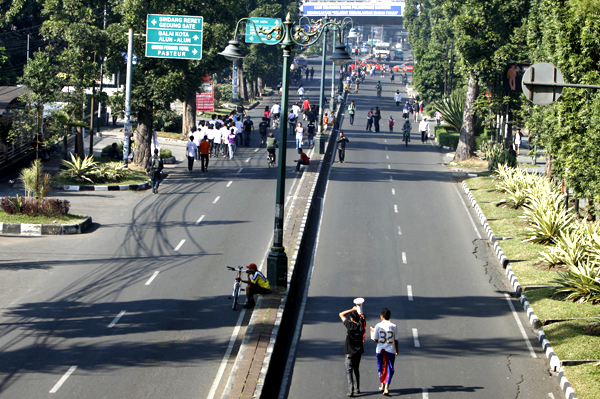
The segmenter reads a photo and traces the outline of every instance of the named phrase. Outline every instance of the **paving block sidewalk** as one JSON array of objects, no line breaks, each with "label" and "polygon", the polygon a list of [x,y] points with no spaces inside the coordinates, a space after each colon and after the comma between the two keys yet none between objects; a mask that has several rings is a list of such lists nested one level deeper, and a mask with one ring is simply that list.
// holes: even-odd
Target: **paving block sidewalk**
[{"label": "paving block sidewalk", "polygon": [[[270,295],[262,296],[255,309],[250,324],[251,332],[247,332],[247,343],[238,369],[233,371],[235,375],[228,398],[260,398],[272,352],[269,348],[269,343],[274,343],[274,334],[282,315],[282,299],[285,294],[284,289],[276,290]],[[300,247],[303,232],[305,228],[308,210],[312,199],[321,168],[324,155],[312,154],[310,164],[304,171],[300,181],[286,214],[283,243],[289,258],[288,283],[293,272]]]}]

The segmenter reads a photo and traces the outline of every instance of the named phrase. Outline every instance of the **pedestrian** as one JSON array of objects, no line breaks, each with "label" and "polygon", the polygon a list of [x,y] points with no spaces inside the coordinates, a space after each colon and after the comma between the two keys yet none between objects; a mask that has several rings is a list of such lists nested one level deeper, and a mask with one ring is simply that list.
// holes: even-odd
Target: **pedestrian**
[{"label": "pedestrian", "polygon": [[207,136],[204,136],[201,142],[200,143],[200,151],[201,171],[203,172],[207,172],[209,163],[209,156],[210,148],[211,146]]},{"label": "pedestrian", "polygon": [[154,149],[154,154],[149,160],[147,168],[147,172],[150,174],[152,190],[152,194],[158,193],[158,189],[160,182],[160,177],[164,166],[162,158],[160,156],[158,148]]},{"label": "pedestrian", "polygon": [[292,106],[293,111],[296,115],[298,117],[300,116],[301,110],[301,109],[297,102],[295,102]]},{"label": "pedestrian", "polygon": [[[359,368],[362,355],[364,352],[364,343],[366,322],[366,318],[364,314],[359,315],[357,307],[339,313],[339,316],[346,328],[346,337],[344,349],[346,356],[345,363],[348,388],[348,396],[352,397],[356,394],[360,394],[360,373]],[[350,320],[345,316],[350,314]]]},{"label": "pedestrian", "polygon": [[521,135],[521,129],[517,129],[514,139],[514,146],[518,156],[519,154],[520,156],[520,148],[522,136]]},{"label": "pedestrian", "polygon": [[242,118],[246,115],[246,111],[244,105],[243,107],[243,103],[240,99],[239,105],[237,107],[237,113],[240,114],[240,119],[244,119]]},{"label": "pedestrian", "polygon": [[303,120],[307,120],[308,118],[308,114],[311,108],[309,99],[308,97],[303,101],[302,106]]},{"label": "pedestrian", "polygon": [[209,141],[211,145],[210,157],[218,156],[218,149],[220,141],[220,135],[214,133],[216,133],[216,132],[212,125],[209,124],[207,127],[207,134]]},{"label": "pedestrian", "polygon": [[421,115],[422,116],[424,109],[424,102],[422,99],[419,103],[419,111]]},{"label": "pedestrian", "polygon": [[311,67],[310,74],[310,79],[313,80],[314,76],[314,69],[315,68]]},{"label": "pedestrian", "polygon": [[394,77],[393,70],[392,70],[390,75],[390,79],[392,84],[394,83]]},{"label": "pedestrian", "polygon": [[236,144],[240,146],[244,145],[243,144],[243,135],[244,125],[244,121],[240,120],[237,120],[233,123],[235,123],[236,131]]},{"label": "pedestrian", "polygon": [[329,119],[328,113],[325,113],[324,117],[323,115],[323,131],[327,131]]},{"label": "pedestrian", "polygon": [[273,123],[276,119],[280,119],[281,114],[281,110],[280,106],[278,102],[274,102],[276,103],[271,107],[271,115],[273,119]]},{"label": "pedestrian", "polygon": [[372,108],[368,111],[367,116],[367,122],[366,131],[372,132],[373,118],[373,108]]},{"label": "pedestrian", "polygon": [[268,124],[268,119],[264,116],[261,123],[259,123],[259,127],[260,143],[259,148],[261,148],[264,146],[266,146],[266,142],[268,130],[269,122]]},{"label": "pedestrian", "polygon": [[394,95],[394,100],[396,103],[396,107],[399,108],[400,103],[402,100],[402,96],[399,90],[397,90],[397,91]]},{"label": "pedestrian", "polygon": [[263,116],[267,119],[266,121],[268,125],[269,126],[270,126],[271,112],[269,106],[265,106],[264,114]]},{"label": "pedestrian", "polygon": [[441,120],[442,116],[441,112],[438,110],[436,110],[435,114],[436,124],[439,125],[441,124]]},{"label": "pedestrian", "polygon": [[352,127],[354,121],[356,109],[354,102],[355,101],[351,101],[351,103],[348,107],[349,118],[350,120],[349,122]]},{"label": "pedestrian", "polygon": [[251,133],[255,133],[255,130],[253,122],[250,116],[248,115],[243,123],[244,133],[244,144],[247,148],[250,144]]},{"label": "pedestrian", "polygon": [[410,105],[408,101],[407,100],[403,108],[403,118],[405,119],[409,118],[409,115],[411,111],[411,109]]},{"label": "pedestrian", "polygon": [[302,145],[304,137],[304,129],[301,122],[298,122],[295,131],[296,145],[296,149],[298,149],[302,148]]},{"label": "pedestrian", "polygon": [[339,163],[344,163],[345,159],[345,155],[346,143],[350,142],[349,141],[345,136],[343,132],[341,131],[340,131],[339,136],[336,141],[338,145],[338,159]]},{"label": "pedestrian", "polygon": [[233,159],[235,151],[236,151],[236,137],[235,128],[230,126],[229,131],[228,139],[229,159]]},{"label": "pedestrian", "polygon": [[359,91],[360,80],[358,78],[356,81],[356,86],[355,93],[358,93]]},{"label": "pedestrian", "polygon": [[392,116],[391,114],[388,120],[389,132],[392,133],[393,133],[393,129],[395,121],[394,120]]},{"label": "pedestrian", "polygon": [[380,382],[379,390],[382,391],[384,396],[389,396],[389,387],[395,370],[394,369],[395,358],[398,353],[398,335],[397,326],[390,322],[391,313],[389,309],[383,308],[380,315],[381,321],[374,327],[370,327],[371,337],[377,344],[376,352],[378,371]]},{"label": "pedestrian", "polygon": [[189,173],[192,173],[194,161],[195,159],[197,150],[197,146],[194,142],[194,137],[193,135],[189,137],[189,140],[186,145],[186,153],[188,160],[188,167]]},{"label": "pedestrian", "polygon": [[298,153],[301,157],[298,159],[293,161],[293,162],[297,162],[296,168],[296,172],[300,173],[300,166],[303,165],[309,165],[310,163],[310,158],[303,152],[302,148],[298,148]]},{"label": "pedestrian", "polygon": [[221,147],[220,145],[221,153],[225,159],[226,156],[227,157],[228,152],[229,140],[230,131],[228,127],[223,125],[219,130],[221,137]]},{"label": "pedestrian", "polygon": [[373,123],[375,128],[375,132],[379,132],[380,130],[380,126],[381,112],[378,107],[377,105],[373,114]]},{"label": "pedestrian", "polygon": [[307,67],[305,70],[305,78],[308,82],[309,77],[309,73],[310,73]]},{"label": "pedestrian", "polygon": [[194,133],[194,143],[196,146],[197,147],[195,160],[198,161],[200,161],[200,155],[199,150],[202,137],[201,135],[200,137],[200,131],[197,130],[196,127],[193,127]]},{"label": "pedestrian", "polygon": [[412,109],[414,117],[414,122],[416,122],[418,121],[419,107],[418,103],[415,100],[412,105]]},{"label": "pedestrian", "polygon": [[294,111],[292,108],[289,112],[288,116],[289,132],[290,136],[294,135],[294,131],[296,126],[297,117],[298,115],[294,113]]},{"label": "pedestrian", "polygon": [[427,120],[426,116],[420,123],[419,126],[419,130],[421,133],[421,139],[422,143],[426,143],[428,138],[428,136],[430,129]]},{"label": "pedestrian", "polygon": [[304,96],[304,91],[305,91],[302,84],[301,84],[298,89],[297,93],[301,101]]},{"label": "pedestrian", "polygon": [[315,134],[316,126],[314,121],[310,122],[309,122],[306,129],[307,131],[308,145],[309,149],[314,147],[314,138]]}]

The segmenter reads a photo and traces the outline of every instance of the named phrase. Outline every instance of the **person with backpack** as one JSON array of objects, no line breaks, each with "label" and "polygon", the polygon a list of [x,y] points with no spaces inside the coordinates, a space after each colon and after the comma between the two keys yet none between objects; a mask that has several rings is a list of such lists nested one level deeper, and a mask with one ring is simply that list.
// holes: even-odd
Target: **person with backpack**
[{"label": "person with backpack", "polygon": [[259,124],[259,128],[260,142],[259,148],[261,148],[266,145],[267,136],[269,123],[267,118],[263,116],[261,124],[260,122]]},{"label": "person with backpack", "polygon": [[163,161],[159,154],[159,150],[156,148],[154,151],[154,155],[149,159],[147,168],[147,172],[149,173],[151,180],[152,194],[158,193],[158,188],[160,183],[160,179],[161,173],[164,167]]},{"label": "person with backpack", "polygon": [[395,122],[391,114],[388,120],[388,124],[390,133],[393,133],[393,127]]},{"label": "person with backpack", "polygon": [[297,116],[298,116],[294,111],[293,109],[290,109],[288,116],[289,133],[291,137],[292,136],[293,136],[295,132],[294,132],[296,125]]},{"label": "person with backpack", "polygon": [[249,145],[250,147],[250,141],[251,133],[255,133],[255,130],[253,122],[250,116],[248,115],[243,123],[244,139],[244,146],[248,147]]}]

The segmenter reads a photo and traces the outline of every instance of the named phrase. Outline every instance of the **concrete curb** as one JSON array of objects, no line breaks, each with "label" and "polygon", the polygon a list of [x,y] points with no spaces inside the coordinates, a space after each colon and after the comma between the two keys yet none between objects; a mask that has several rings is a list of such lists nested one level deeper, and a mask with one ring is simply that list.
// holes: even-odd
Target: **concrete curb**
[{"label": "concrete curb", "polygon": [[150,182],[146,182],[141,184],[123,185],[96,186],[88,186],[84,185],[80,186],[62,185],[57,186],[56,189],[67,191],[125,191],[129,190],[136,191],[145,190],[150,188]]},{"label": "concrete curb", "polygon": [[564,369],[559,358],[554,352],[552,347],[549,341],[546,337],[539,319],[534,312],[526,296],[513,271],[509,261],[500,247],[498,243],[499,238],[494,235],[487,221],[477,202],[464,181],[463,180],[462,186],[478,215],[482,224],[486,230],[489,239],[493,244],[496,255],[504,268],[506,269],[506,274],[516,294],[520,296],[520,301],[529,319],[531,326],[538,331],[537,336],[548,361],[550,366],[551,370],[558,373],[559,384],[564,394],[567,399],[578,399],[570,383],[564,373]]},{"label": "concrete curb", "polygon": [[91,226],[92,222],[92,218],[88,216],[81,222],[77,224],[37,224],[15,223],[0,223],[0,234],[33,236],[50,235],[58,235],[81,234]]}]

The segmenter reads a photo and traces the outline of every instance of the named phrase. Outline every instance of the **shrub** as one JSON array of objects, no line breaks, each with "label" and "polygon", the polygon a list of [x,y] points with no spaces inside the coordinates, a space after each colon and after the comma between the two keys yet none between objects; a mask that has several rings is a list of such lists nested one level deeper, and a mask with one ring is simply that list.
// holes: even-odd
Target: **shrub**
[{"label": "shrub", "polygon": [[555,289],[555,293],[566,293],[569,300],[580,302],[600,303],[600,268],[588,258],[574,266],[571,266],[567,272],[558,272],[558,276],[552,281],[561,287]]},{"label": "shrub", "polygon": [[38,159],[32,162],[30,168],[24,168],[20,173],[20,178],[23,182],[25,187],[26,196],[33,196],[37,198],[44,198],[50,190],[52,185],[52,179],[50,175],[46,173],[43,173],[43,166],[40,159]]},{"label": "shrub", "polygon": [[224,103],[231,103],[235,101],[232,98],[232,84],[228,83],[223,83],[214,85],[214,103],[215,107],[219,107]]},{"label": "shrub", "polygon": [[173,157],[172,156],[172,154],[171,150],[167,149],[160,149],[160,157],[164,159]]},{"label": "shrub", "polygon": [[0,202],[0,206],[2,210],[8,214],[15,214],[22,213],[23,201],[23,197],[17,195],[14,197],[3,197]]},{"label": "shrub", "polygon": [[529,241],[544,244],[556,244],[560,235],[568,230],[573,219],[573,214],[564,209],[562,205],[560,192],[553,190],[541,196],[530,196],[528,202],[525,206],[524,216],[520,216],[527,220],[530,226],[526,229],[531,233],[531,237],[523,241]]},{"label": "shrub", "polygon": [[498,167],[498,165],[506,165],[510,167],[517,168],[517,159],[515,155],[511,153],[507,150],[500,144],[490,144],[485,146],[486,150],[486,158],[488,162],[488,168],[490,172],[494,172]]},{"label": "shrub", "polygon": [[97,165],[94,161],[92,156],[86,156],[83,160],[71,153],[71,161],[62,160],[62,165],[67,168],[60,172],[60,175],[67,178],[78,181],[86,181],[90,183],[95,183],[89,175],[92,171]]},{"label": "shrub", "polygon": [[459,138],[459,134],[454,131],[450,125],[436,125],[434,128],[434,133],[436,137],[437,142],[442,146],[447,146],[451,148],[456,148],[458,144]]},{"label": "shrub", "polygon": [[175,112],[170,110],[160,110],[155,113],[153,121],[153,129],[158,131],[171,132],[181,132],[183,124],[183,117]]},{"label": "shrub", "polygon": [[17,196],[15,197],[3,197],[0,202],[0,206],[6,213],[11,215],[20,214],[31,216],[36,216],[40,215],[47,216],[58,216],[67,214],[70,209],[70,205],[69,201],[50,198],[34,199],[36,198],[25,198]]},{"label": "shrub", "polygon": [[71,155],[73,161],[62,161],[67,168],[60,173],[61,176],[71,180],[89,183],[93,184],[98,183],[105,183],[118,182],[122,181],[127,177],[129,170],[124,168],[120,162],[111,162],[100,164],[93,161],[93,157],[89,156],[82,160],[79,158]]}]

